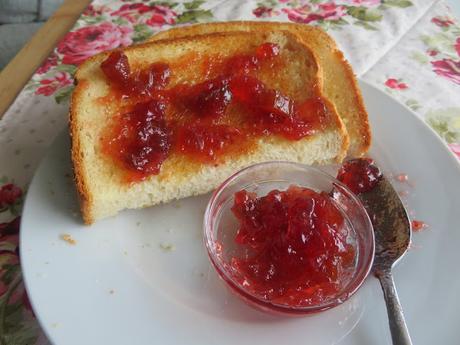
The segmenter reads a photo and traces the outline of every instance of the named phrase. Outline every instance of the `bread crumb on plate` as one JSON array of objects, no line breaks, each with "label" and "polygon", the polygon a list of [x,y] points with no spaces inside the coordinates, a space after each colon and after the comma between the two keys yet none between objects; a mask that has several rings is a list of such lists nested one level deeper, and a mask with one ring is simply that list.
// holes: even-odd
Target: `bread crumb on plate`
[{"label": "bread crumb on plate", "polygon": [[61,237],[61,239],[69,244],[74,245],[76,245],[77,242],[70,236],[72,235],[66,234],[62,234]]},{"label": "bread crumb on plate", "polygon": [[166,252],[170,252],[175,250],[175,246],[173,244],[161,243],[159,245],[161,249],[165,251]]}]

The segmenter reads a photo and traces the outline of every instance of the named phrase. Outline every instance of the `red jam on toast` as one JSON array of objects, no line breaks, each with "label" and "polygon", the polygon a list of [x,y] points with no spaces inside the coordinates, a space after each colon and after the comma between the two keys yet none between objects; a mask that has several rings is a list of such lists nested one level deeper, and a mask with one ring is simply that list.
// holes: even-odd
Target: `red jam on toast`
[{"label": "red jam on toast", "polygon": [[133,71],[125,54],[120,51],[114,51],[101,63],[101,68],[111,87],[111,92],[124,102],[123,110],[113,116],[101,137],[102,151],[122,168],[128,181],[138,181],[159,173],[163,162],[172,154],[182,155],[194,162],[209,164],[217,164],[226,157],[247,152],[255,145],[258,138],[272,135],[293,141],[302,139],[325,127],[328,122],[328,110],[320,96],[298,101],[286,96],[282,91],[270,88],[258,78],[258,71],[282,65],[279,46],[271,43],[264,43],[256,48],[253,54],[232,56],[228,58],[208,57],[209,70],[204,75],[213,77],[196,84],[180,83],[170,87],[169,82],[175,70],[166,63],[160,62],[152,64],[138,71]]}]

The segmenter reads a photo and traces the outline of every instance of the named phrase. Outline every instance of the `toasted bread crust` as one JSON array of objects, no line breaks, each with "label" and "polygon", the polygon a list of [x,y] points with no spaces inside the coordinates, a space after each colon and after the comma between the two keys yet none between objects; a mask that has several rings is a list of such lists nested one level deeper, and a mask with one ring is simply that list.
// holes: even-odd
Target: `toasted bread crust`
[{"label": "toasted bread crust", "polygon": [[349,129],[350,139],[355,140],[355,146],[350,146],[349,153],[350,156],[361,156],[368,152],[371,145],[372,137],[367,111],[365,107],[363,98],[356,77],[350,64],[345,58],[342,51],[338,48],[336,43],[332,37],[323,30],[317,27],[292,23],[283,23],[283,27],[296,26],[307,34],[305,37],[304,41],[308,46],[309,40],[316,40],[316,44],[320,44],[327,41],[338,61],[340,61],[341,66],[344,73],[344,79],[354,92],[350,93],[357,111],[357,120],[353,123],[357,126],[350,131]]},{"label": "toasted bread crust", "polygon": [[331,120],[333,121],[333,125],[339,130],[340,136],[344,138],[342,142],[341,148],[339,153],[336,158],[335,163],[340,163],[346,158],[350,143],[350,138],[347,130],[345,125],[338,114],[337,110],[335,106],[332,102],[325,98],[322,99],[328,109],[331,111]]},{"label": "toasted bread crust", "polygon": [[360,145],[356,148],[354,154],[358,156],[364,155],[370,148],[372,141],[372,136],[367,111],[364,102],[363,97],[354,73],[351,66],[347,60],[343,57],[343,53],[339,50],[335,53],[340,55],[343,62],[343,66],[346,73],[351,86],[354,92],[352,93],[355,102],[359,111],[359,121],[360,125],[358,129],[355,134],[360,135],[359,141]]},{"label": "toasted bread crust", "polygon": [[83,220],[85,224],[90,224],[94,222],[94,218],[91,213],[91,208],[93,197],[87,182],[84,166],[85,162],[82,156],[81,139],[78,130],[79,123],[77,119],[76,109],[76,105],[80,103],[80,99],[84,88],[83,82],[80,84],[76,78],[76,86],[70,101],[69,122],[69,128],[71,139],[71,157],[73,164],[74,179],[80,204]]},{"label": "toasted bread crust", "polygon": [[[321,59],[320,54],[316,54],[316,47],[322,47],[327,46],[337,62],[341,70],[344,82],[347,84],[347,88],[354,91],[349,93],[352,98],[355,109],[355,118],[351,119],[353,124],[346,125],[351,141],[348,154],[353,157],[364,155],[370,147],[371,143],[371,132],[366,111],[361,93],[356,78],[350,65],[338,48],[335,42],[326,32],[319,28],[302,24],[278,22],[236,21],[231,22],[220,22],[201,24],[197,24],[183,27],[173,28],[166,31],[160,32],[151,37],[149,41],[154,41],[182,37],[206,34],[214,32],[239,31],[255,31],[286,30],[297,34],[304,43],[311,48],[316,57],[320,57],[320,67],[324,69],[324,63]],[[331,81],[326,79],[324,92],[329,98],[328,89],[328,85]],[[340,116],[345,117],[349,115],[338,108]]]}]

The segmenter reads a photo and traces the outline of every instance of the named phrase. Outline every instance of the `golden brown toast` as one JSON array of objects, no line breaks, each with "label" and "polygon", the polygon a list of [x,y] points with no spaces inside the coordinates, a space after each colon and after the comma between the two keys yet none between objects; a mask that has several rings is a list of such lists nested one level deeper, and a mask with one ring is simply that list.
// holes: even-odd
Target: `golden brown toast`
[{"label": "golden brown toast", "polygon": [[206,34],[218,32],[240,31],[249,32],[260,32],[278,30],[285,30],[298,35],[303,42],[309,46],[318,59],[322,71],[323,93],[335,106],[347,129],[350,139],[350,145],[347,156],[355,157],[364,155],[369,149],[371,142],[371,133],[367,114],[358,84],[351,67],[331,37],[320,28],[302,24],[274,22],[235,21],[233,22],[222,22],[199,24],[174,28],[160,32],[151,37],[150,41]]},{"label": "golden brown toast", "polygon": [[[123,178],[123,170],[101,151],[101,139],[105,130],[118,113],[121,100],[113,97],[109,98],[111,86],[99,65],[110,55],[109,51],[92,57],[80,66],[76,74],[77,85],[72,96],[70,111],[70,129],[72,140],[72,159],[84,222],[88,225],[99,219],[116,214],[121,210],[145,207],[211,191],[233,173],[247,165],[270,160],[289,160],[307,164],[323,164],[342,161],[346,154],[349,144],[347,132],[333,104],[324,98],[329,115],[329,123],[326,128],[300,140],[292,141],[271,135],[258,138],[251,150],[242,154],[231,155],[214,164],[197,163],[176,153],[171,154],[164,162],[159,173],[134,183],[127,183]],[[320,94],[321,84],[319,66],[313,53],[295,35],[281,31],[273,32],[266,31],[253,33],[219,33],[190,38],[180,38],[155,42],[129,47],[123,50],[134,69],[141,69],[156,61],[170,64],[172,72],[168,87],[183,83],[193,85],[207,80],[206,67],[212,57],[224,58],[253,52],[260,45],[267,42],[276,43],[280,48],[280,56],[285,66],[280,70],[259,71],[257,76],[270,87],[278,89],[288,96],[300,101]]]}]

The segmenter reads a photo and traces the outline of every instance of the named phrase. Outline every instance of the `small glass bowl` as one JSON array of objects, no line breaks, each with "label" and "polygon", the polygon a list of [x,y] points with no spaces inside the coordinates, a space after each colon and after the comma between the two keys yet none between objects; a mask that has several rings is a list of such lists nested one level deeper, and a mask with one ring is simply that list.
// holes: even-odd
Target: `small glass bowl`
[{"label": "small glass bowl", "polygon": [[[348,188],[331,176],[319,169],[291,162],[275,161],[252,165],[236,173],[220,185],[213,194],[207,206],[204,218],[204,239],[210,260],[219,275],[237,295],[244,299],[248,304],[265,311],[289,314],[308,314],[330,309],[344,302],[356,292],[370,272],[374,256],[374,235],[372,225],[367,213],[359,200]],[[235,274],[229,260],[238,250],[234,241],[238,228],[238,223],[231,211],[235,193],[244,189],[250,192],[256,192],[259,197],[265,195],[273,189],[286,190],[291,184],[309,188],[319,192],[323,191],[329,193],[338,208],[344,216],[353,233],[355,250],[356,250],[355,268],[345,287],[334,296],[317,305],[301,306],[296,306],[273,303],[253,294],[235,279]]]}]

